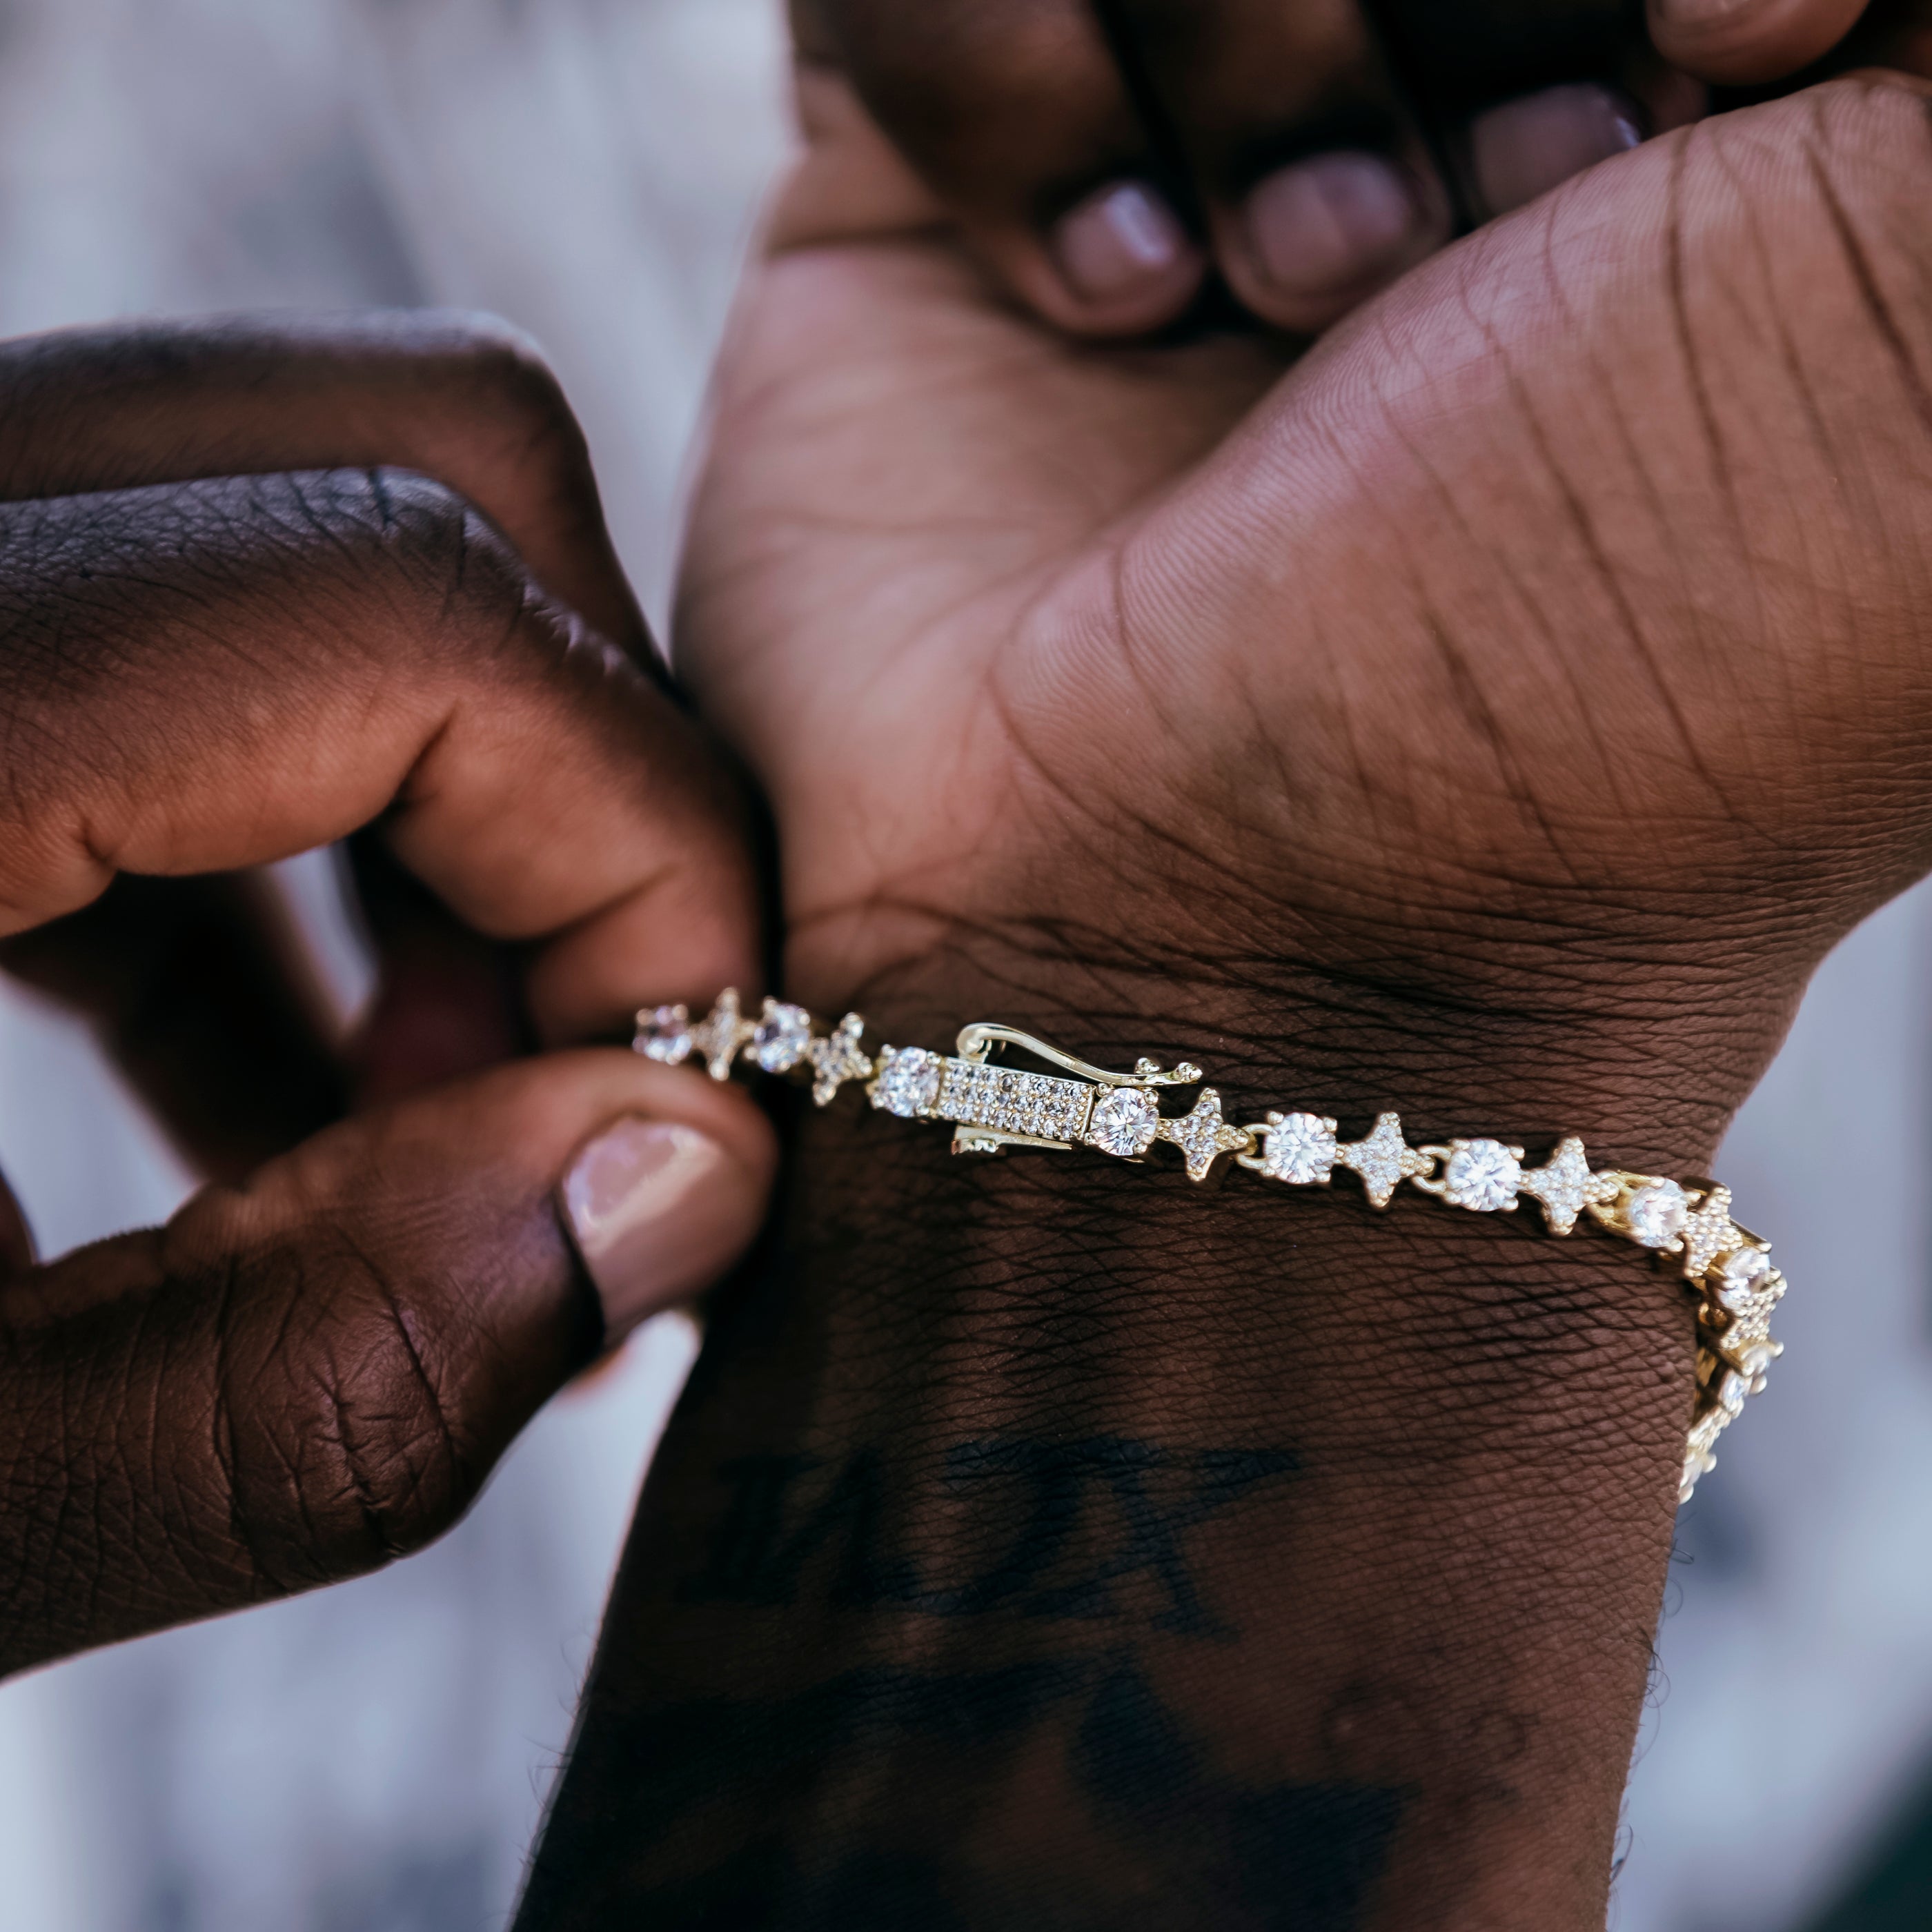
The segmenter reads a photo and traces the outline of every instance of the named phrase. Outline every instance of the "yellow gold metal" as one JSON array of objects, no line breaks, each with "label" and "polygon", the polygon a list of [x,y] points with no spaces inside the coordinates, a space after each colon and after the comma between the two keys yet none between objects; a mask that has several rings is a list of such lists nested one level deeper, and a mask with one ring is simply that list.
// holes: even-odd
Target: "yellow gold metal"
[{"label": "yellow gold metal", "polygon": [[964,1027],[957,1037],[956,1050],[961,1058],[984,1063],[998,1045],[1012,1045],[1083,1079],[1106,1087],[1128,1086],[1151,1088],[1195,1084],[1204,1078],[1201,1070],[1184,1061],[1171,1072],[1163,1072],[1152,1059],[1142,1058],[1131,1074],[1119,1074],[1085,1062],[1028,1033],[997,1023],[977,1022]]},{"label": "yellow gold metal", "polygon": [[1402,1180],[1418,1180],[1432,1171],[1434,1157],[1407,1146],[1402,1138],[1399,1115],[1387,1112],[1378,1116],[1371,1133],[1361,1142],[1339,1146],[1336,1159],[1358,1174],[1371,1204],[1378,1209],[1387,1208]]},{"label": "yellow gold metal", "polygon": [[[872,1107],[906,1119],[952,1124],[955,1153],[996,1155],[1014,1148],[1066,1153],[1082,1148],[1138,1164],[1162,1142],[1178,1149],[1190,1181],[1204,1182],[1224,1156],[1267,1180],[1293,1186],[1327,1185],[1338,1166],[1356,1173],[1372,1205],[1386,1209],[1404,1181],[1449,1205],[1483,1212],[1515,1212],[1523,1195],[1537,1201],[1550,1233],[1568,1236],[1585,1214],[1601,1230],[1672,1258],[1699,1300],[1696,1404],[1682,1465],[1680,1500],[1714,1463],[1715,1442],[1784,1351],[1770,1334],[1770,1317],[1786,1288],[1764,1241],[1732,1219],[1730,1191],[1714,1182],[1592,1168],[1580,1138],[1562,1137],[1541,1167],[1525,1168],[1523,1148],[1480,1137],[1410,1148],[1395,1112],[1382,1113],[1363,1140],[1341,1142],[1333,1117],[1279,1110],[1249,1126],[1227,1122],[1218,1090],[1204,1086],[1186,1114],[1162,1114],[1157,1097],[1166,1090],[1199,1084],[1202,1071],[1185,1061],[1168,1071],[1144,1058],[1126,1074],[1095,1066],[1019,1029],[986,1022],[962,1028],[952,1058],[921,1048],[882,1046],[874,1057],[862,1051],[865,1021],[856,1013],[800,1046],[802,1012],[767,999],[761,1028],[744,1018],[737,992],[728,990],[701,1023],[679,1006],[639,1013],[636,1050],[668,1064],[696,1058],[721,1080],[738,1064],[758,1060],[812,1077],[814,1100],[826,1106],[846,1084],[862,1080]],[[1047,1073],[994,1058],[1004,1048],[1054,1070]]]}]

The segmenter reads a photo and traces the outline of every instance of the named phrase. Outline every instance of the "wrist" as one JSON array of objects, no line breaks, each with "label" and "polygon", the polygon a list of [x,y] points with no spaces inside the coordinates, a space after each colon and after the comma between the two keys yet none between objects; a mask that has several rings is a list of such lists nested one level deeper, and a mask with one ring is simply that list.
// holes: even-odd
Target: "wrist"
[{"label": "wrist", "polygon": [[[625,1826],[633,1900],[726,1883],[742,1845],[778,1840],[809,1868],[888,1856],[928,1862],[962,1924],[1011,1923],[1017,1900],[1060,1903],[1069,1923],[1116,1923],[1153,1897],[1177,1928],[1212,1924],[1228,1882],[1291,1903],[1329,1896],[1338,1857],[1364,1925],[1570,1928],[1600,1922],[1622,1780],[1646,1676],[1690,1394],[1691,1321],[1681,1288],[1631,1250],[1588,1234],[1545,1236],[1530,1216],[1460,1215],[1409,1197],[1379,1214],[1352,1188],[1283,1190],[1238,1174],[1197,1187],[1175,1163],[1129,1167],[1087,1150],[956,1159],[946,1132],[866,1107],[848,1091],[824,1111],[803,1102],[770,1263],[721,1299],[702,1362],[654,1470],[576,1760],[580,1785],[640,1793],[651,1826]],[[953,961],[867,989],[884,1038],[949,1049],[962,1018],[1016,1019],[1106,1064],[1186,1054],[1245,1108],[1305,1098],[1276,1084],[1283,1047],[1190,982],[1186,1018],[1156,1023],[1117,977]],[[1454,1075],[1394,1028],[1372,1040],[1312,998],[1283,1031],[1359,1114]],[[531,1898],[566,1899],[594,1861],[601,1822],[566,1792]],[[1135,1811],[1148,1779],[1171,1794],[1154,1814]]]},{"label": "wrist", "polygon": [[1022,1028],[1096,1065],[1127,1070],[1144,1054],[1167,1066],[1190,1060],[1221,1096],[1229,1119],[1258,1120],[1271,1108],[1336,1116],[1345,1132],[1365,1132],[1382,1112],[1398,1112],[1414,1144],[1476,1134],[1550,1147],[1568,1134],[1582,1137],[1600,1164],[1672,1174],[1703,1172],[1733,1113],[1781,1038],[1796,994],[1693,961],[1646,963],[1640,981],[1608,973],[1530,971],[1510,986],[1478,978],[1453,992],[1366,968],[1324,969],[1283,952],[1236,957],[1196,940],[1162,950],[1032,922],[1012,928],[978,927],[881,964],[795,947],[788,979],[797,997],[818,1012],[863,1011],[874,1039],[950,1053],[962,1024],[993,1019]]}]

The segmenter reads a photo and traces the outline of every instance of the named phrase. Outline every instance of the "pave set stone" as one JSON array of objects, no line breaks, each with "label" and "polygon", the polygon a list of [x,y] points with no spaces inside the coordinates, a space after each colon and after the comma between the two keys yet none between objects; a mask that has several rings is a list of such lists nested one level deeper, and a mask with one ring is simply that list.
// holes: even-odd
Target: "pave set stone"
[{"label": "pave set stone", "polygon": [[728,1078],[732,1064],[755,1029],[742,1019],[736,991],[729,988],[720,996],[707,1018],[692,1030],[694,1049],[704,1059],[711,1078],[721,1082]]},{"label": "pave set stone", "polygon": [[[881,1046],[874,1060],[863,1049],[864,1019],[854,1012],[823,1034],[804,1007],[768,998],[756,1021],[743,1015],[736,992],[727,990],[700,1022],[680,1004],[639,1012],[634,1050],[671,1066],[697,1058],[721,1082],[741,1058],[771,1074],[810,1072],[814,1102],[826,1106],[847,1084],[862,1081],[873,1108],[899,1118],[952,1124],[956,1152],[992,1153],[1011,1144],[1088,1148],[1123,1160],[1142,1160],[1160,1142],[1178,1149],[1190,1180],[1204,1182],[1225,1155],[1266,1178],[1293,1186],[1328,1186],[1337,1167],[1354,1172],[1372,1205],[1386,1208],[1405,1180],[1457,1208],[1487,1214],[1514,1212],[1525,1195],[1537,1202],[1551,1234],[1568,1235],[1586,1214],[1604,1230],[1678,1262],[1684,1279],[1700,1294],[1697,1408],[1685,1450],[1680,1497],[1714,1464],[1714,1444],[1783,1350],[1770,1334],[1770,1318],[1786,1287],[1764,1243],[1732,1220],[1729,1190],[1715,1184],[1592,1168],[1581,1139],[1564,1137],[1541,1167],[1525,1167],[1523,1149],[1480,1137],[1411,1148],[1396,1113],[1382,1113],[1364,1139],[1341,1142],[1334,1118],[1304,1112],[1275,1111],[1252,1127],[1229,1124],[1216,1090],[1204,1087],[1187,1114],[1162,1114],[1155,1089],[1196,1084],[1200,1071],[1184,1064],[1166,1074],[1145,1060],[1129,1076],[1106,1072],[1004,1028],[968,1028],[957,1058],[915,1047]],[[987,1050],[1003,1040],[1074,1072],[1073,1078],[992,1064]]]},{"label": "pave set stone", "polygon": [[812,1038],[807,1052],[814,1073],[812,1094],[814,1102],[822,1108],[830,1103],[844,1083],[869,1078],[874,1072],[874,1061],[862,1052],[861,1045],[866,1024],[861,1015],[848,1012],[828,1036]]},{"label": "pave set stone", "polygon": [[874,1064],[860,1047],[866,1024],[860,1015],[849,1014],[828,1036],[816,1035],[812,1015],[802,1006],[767,998],[757,1022],[745,1018],[736,991],[728,988],[702,1022],[693,1024],[686,1005],[668,1005],[638,1012],[633,1047],[640,1054],[662,1064],[680,1066],[695,1055],[716,1081],[725,1081],[741,1054],[765,1072],[778,1076],[808,1065],[814,1074],[813,1097],[823,1107],[847,1082],[871,1076]]},{"label": "pave set stone", "polygon": [[1609,1199],[1615,1190],[1613,1183],[1592,1172],[1582,1140],[1572,1136],[1564,1138],[1544,1168],[1523,1172],[1520,1180],[1521,1190],[1540,1202],[1550,1232],[1560,1235],[1570,1234],[1585,1208]]},{"label": "pave set stone", "polygon": [[1196,1183],[1206,1180],[1216,1160],[1223,1154],[1246,1150],[1253,1140],[1252,1130],[1234,1127],[1223,1120],[1220,1097],[1215,1088],[1203,1088],[1193,1109],[1181,1119],[1161,1119],[1157,1129],[1159,1137],[1181,1148],[1190,1178]]},{"label": "pave set stone", "polygon": [[1086,1131],[1095,1088],[1086,1083],[958,1058],[944,1062],[944,1073],[935,1110],[938,1118],[958,1125],[1065,1144],[1077,1142]]},{"label": "pave set stone", "polygon": [[1390,1112],[1378,1115],[1371,1133],[1362,1142],[1341,1145],[1337,1150],[1337,1162],[1358,1173],[1372,1205],[1385,1209],[1402,1180],[1426,1176],[1432,1164],[1430,1156],[1407,1146],[1402,1138],[1399,1116]]}]

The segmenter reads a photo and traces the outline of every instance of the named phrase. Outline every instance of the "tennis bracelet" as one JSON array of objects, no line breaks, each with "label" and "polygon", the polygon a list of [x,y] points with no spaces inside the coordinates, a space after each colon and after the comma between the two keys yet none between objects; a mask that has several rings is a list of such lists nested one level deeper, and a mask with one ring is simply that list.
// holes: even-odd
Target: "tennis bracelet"
[{"label": "tennis bracelet", "polygon": [[[816,1104],[826,1106],[847,1084],[862,1080],[873,1108],[905,1119],[951,1124],[955,1154],[995,1155],[1010,1148],[1068,1152],[1082,1147],[1124,1161],[1142,1161],[1162,1142],[1178,1149],[1191,1181],[1204,1182],[1225,1156],[1265,1179],[1294,1186],[1327,1185],[1338,1167],[1354,1172],[1374,1207],[1385,1209],[1404,1181],[1450,1206],[1478,1212],[1514,1212],[1525,1194],[1538,1203],[1550,1234],[1568,1236],[1585,1215],[1598,1228],[1676,1261],[1698,1304],[1697,1401],[1682,1469],[1681,1501],[1714,1462],[1714,1443],[1783,1350],[1770,1334],[1770,1316],[1786,1286],[1763,1240],[1732,1220],[1730,1192],[1718,1184],[1592,1168],[1580,1138],[1564,1136],[1542,1166],[1526,1168],[1524,1148],[1483,1137],[1411,1148],[1395,1112],[1382,1112],[1365,1138],[1342,1142],[1334,1118],[1279,1110],[1246,1126],[1227,1123],[1216,1090],[1204,1086],[1186,1114],[1162,1114],[1160,1093],[1199,1084],[1202,1072],[1185,1062],[1168,1071],[1144,1058],[1126,1075],[1094,1066],[1016,1028],[985,1022],[964,1027],[951,1057],[914,1046],[864,1050],[865,1021],[856,1012],[824,1030],[802,1007],[768,998],[755,1020],[744,1015],[736,991],[726,991],[704,1019],[694,1023],[683,1005],[640,1012],[634,1049],[651,1060],[674,1066],[697,1058],[721,1082],[741,1064],[773,1075],[808,1074]],[[1003,1047],[1058,1070],[1050,1073],[995,1063]]]}]

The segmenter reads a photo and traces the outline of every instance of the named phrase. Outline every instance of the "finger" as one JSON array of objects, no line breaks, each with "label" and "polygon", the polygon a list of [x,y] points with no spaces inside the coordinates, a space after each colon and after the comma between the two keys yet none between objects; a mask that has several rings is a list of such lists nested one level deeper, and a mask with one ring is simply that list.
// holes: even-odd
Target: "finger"
[{"label": "finger", "polygon": [[1519,0],[1385,0],[1375,10],[1379,36],[1356,0],[1112,1],[1202,194],[1222,274],[1248,308],[1285,328],[1310,332],[1330,323],[1449,238],[1456,211],[1472,220],[1520,205],[1588,166],[1638,144],[1645,118],[1636,100],[1608,76],[1624,74],[1636,49],[1621,0],[1550,0],[1528,9]]},{"label": "finger", "polygon": [[720,985],[755,976],[756,898],[737,796],[695,726],[626,662],[556,608],[534,599],[518,562],[461,500],[421,478],[339,472],[321,477],[241,479],[13,506],[0,513],[0,705],[10,720],[9,786],[0,801],[0,931],[17,931],[88,904],[120,870],[167,874],[237,868],[328,843],[381,814],[396,853],[461,918],[492,938],[544,943],[527,982],[533,1017],[546,1040],[606,1032],[646,1000],[708,998]]},{"label": "finger", "polygon": [[[1024,302],[1061,328],[1093,335],[1138,333],[1160,326],[1184,310],[1200,286],[1206,258],[1190,230],[1171,170],[1153,147],[1088,0],[934,0],[911,8],[894,0],[805,0],[793,8],[799,51],[811,92],[821,104],[840,76],[953,214],[982,259]],[[849,134],[851,117],[819,106],[820,128]]]},{"label": "finger", "polygon": [[[657,662],[606,532],[584,441],[556,382],[526,339],[488,318],[424,312],[314,320],[254,316],[79,329],[0,344],[0,500],[116,490],[199,478],[387,464],[434,476],[487,514],[548,587],[654,670]],[[164,887],[146,881],[9,946],[16,970],[84,1011],[190,1160],[217,1178],[244,1172],[335,1116],[344,1087],[334,1030],[314,1009],[302,944],[259,889],[237,880]],[[429,974],[420,945],[385,959],[376,1079],[363,1056],[364,1090],[381,1094],[486,1063],[476,1049],[448,1051],[480,977]],[[442,950],[477,960],[487,951],[444,919]],[[509,994],[501,956],[490,956],[493,992],[501,1004]]]},{"label": "finger", "polygon": [[620,1052],[586,1052],[518,1064],[328,1130],[237,1188],[200,1195],[166,1228],[120,1238],[14,1279],[0,1305],[0,1672],[364,1572],[421,1546],[455,1521],[524,1420],[616,1328],[707,1285],[754,1236],[775,1161],[769,1127],[743,1094]]},{"label": "finger", "polygon": [[557,382],[529,340],[494,319],[428,310],[314,320],[247,316],[188,322],[146,321],[50,333],[0,344],[0,501],[117,490],[224,476],[385,466],[431,476],[474,505],[502,532],[545,587],[625,648],[648,656],[646,629],[608,534],[586,442]]},{"label": "finger", "polygon": [[1406,110],[1363,10],[1348,0],[1112,0],[1124,55],[1141,71],[1199,191],[1223,275],[1247,308],[1285,328],[1308,332],[1324,326],[1444,243],[1452,232],[1451,206],[1420,130]]},{"label": "finger", "polygon": [[1485,218],[1499,215],[1527,204],[1586,169],[1640,145],[1644,137],[1636,103],[1622,89],[1598,82],[1580,82],[1548,88],[1499,104],[1474,117],[1461,137],[1474,204]]},{"label": "finger", "polygon": [[1480,220],[1525,203],[1586,167],[1638,145],[1650,120],[1660,124],[1676,117],[1647,115],[1630,85],[1646,73],[1641,34],[1624,0],[1372,0],[1376,21],[1404,92],[1433,133],[1467,215]]},{"label": "finger", "polygon": [[1865,11],[1867,0],[1647,0],[1647,16],[1654,44],[1665,60],[1710,81],[1730,86],[1755,85],[1784,77],[1820,58],[1850,31]]},{"label": "finger", "polygon": [[291,946],[279,943],[260,875],[230,874],[175,881],[124,875],[86,908],[0,943],[0,968],[80,1012],[200,1174],[222,1179],[242,1175],[340,1115],[346,1094],[323,1006],[290,968]]}]

